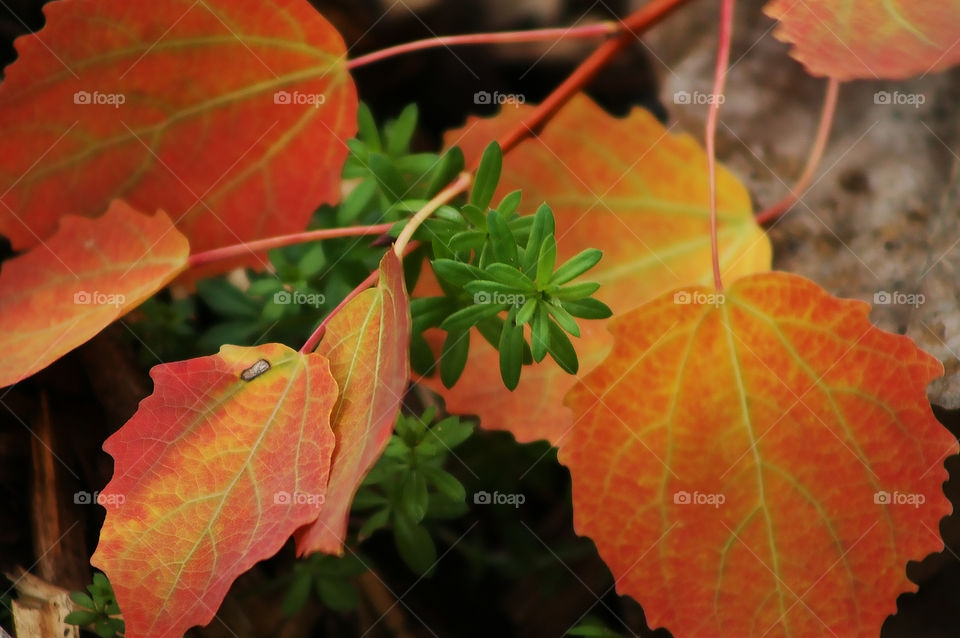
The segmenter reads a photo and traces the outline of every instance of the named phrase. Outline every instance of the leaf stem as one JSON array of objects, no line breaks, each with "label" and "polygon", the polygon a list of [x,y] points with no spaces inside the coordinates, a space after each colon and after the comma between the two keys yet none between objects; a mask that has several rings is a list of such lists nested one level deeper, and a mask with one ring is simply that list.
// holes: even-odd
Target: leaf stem
[{"label": "leaf stem", "polygon": [[689,0],[653,0],[620,21],[621,35],[602,44],[576,68],[574,72],[541,103],[535,108],[534,112],[505,135],[498,140],[504,155],[523,140],[536,134],[569,100],[574,95],[591,81],[610,61],[636,39],[639,34],[659,22],[674,10],[685,4]]},{"label": "leaf stem", "polygon": [[426,49],[450,46],[532,42],[541,41],[560,41],[567,38],[586,38],[603,37],[615,34],[622,28],[617,22],[605,21],[600,23],[566,28],[550,28],[530,30],[470,34],[427,38],[390,47],[354,58],[347,62],[347,68],[351,70],[395,56]]},{"label": "leaf stem", "polygon": [[775,220],[791,209],[809,187],[821,160],[830,134],[838,99],[839,81],[831,77],[828,82],[823,104],[821,116],[814,143],[803,172],[793,187],[781,200],[765,210],[757,214],[755,218],[758,224],[765,224]]},{"label": "leaf stem", "polygon": [[461,172],[457,178],[435,196],[415,214],[405,226],[398,237],[393,249],[398,257],[402,257],[409,241],[418,227],[441,206],[447,203],[463,191],[471,184],[473,177],[471,173]]},{"label": "leaf stem", "polygon": [[719,108],[725,84],[732,38],[732,28],[735,0],[722,0],[719,41],[713,91],[706,126],[706,141],[708,165],[710,208],[710,227],[713,270],[715,288],[719,292],[723,291],[719,260],[717,220],[716,167],[716,155],[715,140]]},{"label": "leaf stem", "polygon": [[188,258],[188,267],[195,267],[222,260],[244,256],[248,254],[270,249],[330,238],[373,235],[381,235],[387,232],[392,228],[393,224],[388,223],[379,225],[365,226],[358,226],[317,230],[273,237],[224,247],[194,254]]}]

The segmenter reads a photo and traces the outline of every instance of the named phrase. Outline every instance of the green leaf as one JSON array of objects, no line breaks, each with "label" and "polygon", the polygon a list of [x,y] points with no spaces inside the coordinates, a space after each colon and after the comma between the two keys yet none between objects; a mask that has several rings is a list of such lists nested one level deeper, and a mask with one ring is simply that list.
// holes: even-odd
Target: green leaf
[{"label": "green leaf", "polygon": [[298,612],[305,606],[309,599],[312,582],[311,574],[307,570],[302,570],[297,574],[282,601],[281,606],[283,613],[287,616],[292,616]]},{"label": "green leaf", "polygon": [[365,179],[357,184],[343,200],[337,211],[337,219],[338,225],[343,226],[355,221],[360,215],[373,201],[377,191],[378,183],[375,179]]},{"label": "green leaf", "polygon": [[539,362],[543,360],[547,354],[550,343],[550,332],[549,327],[552,323],[545,308],[541,305],[534,315],[533,321],[531,325],[531,348],[534,361]]},{"label": "green leaf", "polygon": [[517,314],[517,324],[522,326],[528,323],[533,317],[538,307],[538,298],[529,298]]},{"label": "green leaf", "polygon": [[363,141],[369,149],[378,152],[382,149],[381,142],[377,125],[371,111],[365,103],[361,102],[358,108],[358,138]]},{"label": "green leaf", "polygon": [[199,281],[197,285],[197,293],[204,303],[219,315],[233,319],[238,319],[243,317],[256,318],[260,311],[258,304],[251,299],[235,286],[225,279],[221,278],[212,278]]},{"label": "green leaf", "polygon": [[382,528],[389,522],[390,508],[384,508],[377,511],[373,514],[363,523],[358,531],[358,536],[361,541],[371,536],[373,533]]},{"label": "green leaf", "polygon": [[603,252],[598,249],[586,249],[566,262],[553,273],[550,283],[556,285],[563,284],[579,276],[596,265],[600,260]]},{"label": "green leaf", "polygon": [[351,583],[340,580],[317,580],[316,585],[317,593],[322,603],[328,608],[334,611],[341,612],[351,611],[357,607],[359,599],[356,589]]},{"label": "green leaf", "polygon": [[473,424],[469,422],[461,422],[457,416],[451,416],[444,419],[432,427],[426,434],[423,440],[418,445],[416,450],[419,454],[434,456],[452,449],[458,446],[471,436],[474,430]]},{"label": "green leaf", "polygon": [[65,623],[71,625],[83,627],[87,626],[95,622],[100,617],[96,612],[85,610],[77,610],[69,613],[65,618]]},{"label": "green leaf", "polygon": [[502,329],[499,345],[499,356],[501,376],[506,387],[511,391],[515,389],[519,381],[523,362],[523,348],[524,340],[522,327],[514,324],[517,311],[515,306],[510,311]]},{"label": "green leaf", "polygon": [[447,388],[453,387],[461,375],[466,364],[469,352],[469,343],[470,335],[469,330],[456,330],[448,333],[443,345],[441,359],[441,380]]},{"label": "green leaf", "polygon": [[447,150],[440,159],[437,165],[434,169],[428,189],[427,194],[429,198],[433,197],[454,180],[458,174],[464,170],[465,162],[462,151],[459,147],[455,146]]},{"label": "green leaf", "polygon": [[499,211],[493,210],[487,214],[487,225],[494,257],[498,261],[509,264],[517,265],[518,261],[517,246],[517,241]]},{"label": "green leaf", "polygon": [[369,166],[380,187],[381,191],[391,203],[403,199],[408,189],[405,182],[400,174],[396,169],[391,159],[386,156],[379,153],[371,153],[369,159]]},{"label": "green leaf", "polygon": [[539,260],[542,245],[545,238],[555,234],[555,221],[551,208],[543,203],[535,213],[531,230],[525,247],[523,262],[523,272],[530,274],[536,271]]},{"label": "green leaf", "polygon": [[469,221],[472,226],[485,232],[487,228],[486,219],[486,214],[485,210],[473,204],[467,204],[461,207],[461,212],[465,218]]},{"label": "green leaf", "polygon": [[88,610],[93,610],[97,607],[92,598],[83,592],[77,591],[69,593],[69,598],[76,604]]},{"label": "green leaf", "polygon": [[422,471],[426,476],[430,483],[442,494],[452,500],[461,501],[465,500],[466,494],[465,488],[454,476],[439,468],[431,466],[423,466]]},{"label": "green leaf", "polygon": [[430,263],[437,277],[446,281],[452,285],[461,288],[469,282],[485,278],[485,273],[480,269],[474,266],[461,262],[449,259],[436,259]]},{"label": "green leaf", "polygon": [[401,505],[403,512],[408,518],[414,522],[420,522],[423,518],[427,509],[429,498],[426,479],[422,472],[415,470],[411,470],[406,476],[401,488]]},{"label": "green leaf", "polygon": [[460,253],[468,251],[476,251],[480,249],[487,237],[486,232],[478,230],[470,230],[457,233],[450,240],[449,246],[451,250]]},{"label": "green leaf", "polygon": [[436,550],[431,536],[424,527],[411,521],[404,516],[398,513],[394,520],[394,536],[396,547],[400,555],[410,568],[418,574],[424,574],[431,569],[436,561]]},{"label": "green leaf", "polygon": [[481,321],[497,314],[508,308],[506,304],[478,303],[466,307],[450,315],[440,324],[440,328],[449,332],[454,331],[463,331],[468,330]]},{"label": "green leaf", "polygon": [[497,208],[504,220],[509,220],[516,212],[522,200],[522,193],[520,190],[516,190],[503,197]]},{"label": "green leaf", "polygon": [[541,247],[537,266],[536,281],[542,286],[551,280],[556,262],[557,248],[554,234],[550,234],[545,237]]},{"label": "green leaf", "polygon": [[406,106],[396,120],[389,125],[387,134],[386,153],[390,156],[395,157],[399,157],[407,153],[409,149],[410,142],[414,134],[418,118],[418,108],[415,102]]},{"label": "green leaf", "polygon": [[564,309],[555,303],[547,303],[546,307],[548,311],[562,328],[576,337],[580,337],[580,329],[575,319]]},{"label": "green leaf", "polygon": [[573,301],[566,301],[562,303],[563,308],[572,316],[590,320],[596,320],[609,318],[612,314],[612,310],[605,304],[592,298]]},{"label": "green leaf", "polygon": [[422,332],[429,328],[439,326],[443,319],[456,309],[454,301],[448,297],[434,296],[436,297],[416,298],[410,301],[410,307],[412,322],[412,331],[416,333]]},{"label": "green leaf", "polygon": [[548,349],[549,353],[554,360],[562,369],[571,374],[575,374],[578,370],[578,362],[575,349],[567,335],[555,322],[548,322],[550,344]]},{"label": "green leaf", "polygon": [[503,263],[496,263],[488,265],[486,272],[495,280],[519,290],[523,290],[529,292],[536,292],[536,288],[532,280],[514,267]]},{"label": "green leaf", "polygon": [[502,167],[502,152],[498,143],[494,141],[489,144],[484,152],[477,170],[471,195],[470,202],[482,210],[487,208],[496,190]]},{"label": "green leaf", "polygon": [[561,287],[550,286],[549,292],[552,297],[564,301],[579,300],[592,295],[600,288],[600,284],[596,282],[583,282]]},{"label": "green leaf", "polygon": [[302,277],[309,279],[314,277],[320,273],[327,264],[327,259],[325,251],[321,242],[308,247],[297,263]]},{"label": "green leaf", "polygon": [[411,332],[410,355],[410,361],[412,370],[416,373],[421,375],[428,376],[433,375],[436,364],[436,360],[428,343],[422,334],[418,332]]}]

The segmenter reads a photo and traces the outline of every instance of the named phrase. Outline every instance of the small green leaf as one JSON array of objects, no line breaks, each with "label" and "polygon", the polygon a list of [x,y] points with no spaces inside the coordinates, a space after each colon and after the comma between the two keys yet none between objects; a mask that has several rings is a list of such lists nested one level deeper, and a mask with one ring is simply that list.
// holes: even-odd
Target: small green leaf
[{"label": "small green leaf", "polygon": [[596,320],[609,318],[612,314],[612,310],[605,304],[593,298],[589,298],[573,301],[567,301],[562,303],[563,308],[572,316],[590,320]]},{"label": "small green leaf", "polygon": [[462,151],[459,147],[455,146],[447,150],[442,156],[434,169],[427,192],[427,196],[431,198],[433,197],[454,180],[459,173],[464,170],[465,162]]},{"label": "small green leaf", "polygon": [[85,610],[77,610],[69,613],[64,619],[66,624],[84,627],[93,623],[100,617],[96,612]]},{"label": "small green leaf", "polygon": [[549,283],[556,285],[563,284],[579,276],[596,265],[600,260],[603,252],[598,249],[586,249],[569,260],[557,269]]},{"label": "small green leaf", "polygon": [[394,536],[396,547],[400,555],[410,568],[418,574],[424,574],[431,569],[436,561],[436,550],[431,536],[424,527],[411,521],[399,513],[394,518]]},{"label": "small green leaf", "polygon": [[514,267],[503,263],[493,263],[485,270],[494,280],[517,289],[532,292],[536,292],[536,288],[532,280]]},{"label": "small green leaf", "polygon": [[486,219],[486,213],[484,209],[472,204],[467,204],[460,208],[462,215],[469,221],[472,226],[485,232],[487,228]]},{"label": "small green leaf", "polygon": [[575,319],[565,310],[556,303],[547,303],[546,307],[548,311],[562,328],[571,334],[576,337],[580,337],[580,329]]},{"label": "small green leaf", "polygon": [[411,140],[415,131],[418,118],[418,108],[416,103],[412,103],[405,107],[398,117],[388,126],[386,146],[386,153],[390,156],[395,157],[399,157],[404,155],[408,152]]},{"label": "small green leaf", "polygon": [[369,166],[372,173],[376,179],[382,192],[387,198],[391,202],[403,199],[408,190],[405,182],[400,174],[396,169],[391,159],[384,155],[379,153],[371,153],[369,159]]},{"label": "small green leaf", "polygon": [[499,211],[493,210],[487,214],[487,223],[490,239],[491,246],[495,260],[505,263],[514,265],[518,265],[517,241]]},{"label": "small green leaf", "polygon": [[430,262],[434,272],[438,278],[445,280],[454,286],[461,288],[469,282],[485,278],[485,273],[474,266],[458,261],[447,259],[437,259]]},{"label": "small green leaf", "polygon": [[534,361],[539,362],[543,360],[547,354],[550,342],[550,334],[549,327],[552,323],[545,308],[541,305],[535,313],[533,321],[531,325],[531,348]]},{"label": "small green leaf", "polygon": [[466,494],[465,488],[454,476],[439,468],[426,465],[422,467],[422,471],[431,484],[442,494],[448,498],[457,501],[461,501],[465,500]]},{"label": "small green leaf", "polygon": [[406,476],[401,488],[401,506],[405,515],[411,520],[415,522],[420,522],[423,518],[426,512],[429,500],[426,479],[422,472],[415,470],[411,470]]},{"label": "small green leaf", "polygon": [[517,325],[525,325],[532,319],[538,306],[538,298],[529,298],[517,314]]},{"label": "small green leaf", "polygon": [[522,327],[514,324],[517,312],[515,307],[510,310],[502,330],[499,345],[499,356],[501,376],[505,386],[511,391],[515,389],[519,381],[523,362],[523,349],[524,339]]},{"label": "small green leaf", "polygon": [[390,508],[383,508],[373,514],[363,523],[358,531],[358,536],[361,541],[369,537],[375,532],[385,526],[389,522]]},{"label": "small green leaf", "polygon": [[481,321],[497,314],[508,308],[506,304],[478,303],[466,307],[450,315],[440,324],[440,328],[449,332],[454,331],[463,331],[468,330]]},{"label": "small green leaf", "polygon": [[551,286],[548,291],[552,297],[564,301],[579,300],[592,295],[600,288],[600,284],[596,282],[583,282],[561,287],[557,287]]},{"label": "small green leaf", "polygon": [[441,359],[441,380],[447,388],[453,387],[461,375],[466,364],[469,352],[469,344],[470,334],[468,330],[449,331],[443,345]]},{"label": "small green leaf", "polygon": [[369,108],[365,103],[361,102],[358,108],[358,137],[372,150],[378,152],[382,149],[379,133],[375,120]]},{"label": "small green leaf", "polygon": [[471,195],[470,202],[482,210],[487,208],[496,190],[502,167],[502,152],[498,143],[494,141],[489,144],[484,152],[477,170]]},{"label": "small green leaf", "polygon": [[357,607],[359,599],[356,589],[351,583],[340,580],[327,580],[323,579],[316,582],[316,591],[322,603],[328,608],[334,611],[341,612],[351,611]]},{"label": "small green leaf", "polygon": [[301,610],[307,603],[310,595],[312,580],[310,573],[304,569],[297,574],[282,601],[281,608],[286,616],[292,616]]},{"label": "small green leaf", "polygon": [[536,271],[542,245],[545,238],[555,233],[555,221],[551,208],[543,203],[535,213],[532,225],[524,252],[523,265],[523,272],[532,274]]},{"label": "small green leaf", "polygon": [[555,238],[553,234],[549,234],[544,239],[541,248],[538,261],[536,277],[536,281],[542,286],[551,280],[556,262],[557,248]]},{"label": "small green leaf", "polygon": [[358,183],[343,200],[337,211],[337,224],[343,226],[355,221],[360,215],[371,203],[376,195],[378,184],[375,179],[365,179]]},{"label": "small green leaf", "polygon": [[233,319],[237,319],[245,317],[252,318],[257,317],[260,311],[258,304],[227,280],[222,278],[212,278],[202,280],[197,283],[197,293],[204,303],[219,315]]},{"label": "small green leaf", "polygon": [[428,343],[421,333],[417,332],[411,332],[410,355],[410,361],[412,370],[419,375],[430,376],[435,373],[436,360],[432,351]]},{"label": "small green leaf", "polygon": [[461,422],[457,416],[451,416],[442,420],[431,428],[417,447],[416,451],[427,456],[434,456],[452,449],[458,446],[471,436],[474,430],[473,424],[469,422]]},{"label": "small green leaf", "polygon": [[522,200],[522,193],[519,189],[508,194],[502,199],[497,208],[504,220],[509,220],[516,212]]},{"label": "small green leaf", "polygon": [[548,322],[550,343],[548,349],[549,353],[554,360],[562,369],[571,374],[575,374],[578,370],[578,362],[575,349],[567,335],[555,322]]},{"label": "small green leaf", "polygon": [[411,299],[410,308],[412,319],[412,332],[419,333],[429,328],[438,326],[444,319],[456,309],[454,301],[444,296],[428,297]]},{"label": "small green leaf", "polygon": [[69,594],[69,598],[76,604],[86,609],[92,610],[96,609],[96,605],[91,597],[84,593],[79,591],[74,591]]}]

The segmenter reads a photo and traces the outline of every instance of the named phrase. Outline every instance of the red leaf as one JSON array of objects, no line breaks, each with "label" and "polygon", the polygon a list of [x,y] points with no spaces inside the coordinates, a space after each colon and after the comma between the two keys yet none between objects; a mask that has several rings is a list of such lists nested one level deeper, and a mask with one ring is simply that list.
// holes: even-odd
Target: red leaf
[{"label": "red leaf", "polygon": [[361,293],[332,318],[316,351],[330,360],[332,373],[342,391],[331,418],[337,442],[328,490],[328,500],[317,521],[297,533],[298,552],[302,555],[318,552],[341,555],[353,496],[364,477],[381,455],[391,434],[410,377],[409,364],[410,313],[401,264],[393,251],[388,251],[381,263],[378,287]]},{"label": "red leaf", "polygon": [[763,9],[766,14],[781,22],[773,34],[780,40],[796,45],[791,54],[806,66],[810,73],[845,80],[860,78],[877,79],[899,79],[943,70],[960,62],[960,0],[938,0],[926,2],[895,2],[872,0],[773,0]]},{"label": "red leaf", "polygon": [[62,217],[59,231],[43,244],[20,256],[4,262],[0,271],[0,348],[6,355],[0,374],[0,387],[14,383],[44,368],[57,359],[87,341],[116,319],[141,303],[165,285],[186,267],[189,250],[188,243],[162,211],[151,217],[141,214],[117,200],[102,217],[92,220],[71,216]]},{"label": "red leaf", "polygon": [[935,420],[924,392],[928,382],[942,374],[943,366],[904,337],[885,333],[869,324],[867,304],[832,297],[808,280],[782,272],[743,277],[724,292],[725,300],[715,299],[709,288],[670,293],[610,322],[615,341],[611,355],[568,394],[567,402],[577,419],[572,435],[561,444],[559,458],[571,471],[576,530],[591,537],[616,578],[618,590],[643,604],[650,626],[666,626],[677,637],[876,636],[900,593],[914,588],[905,576],[906,563],[943,547],[936,527],[951,508],[942,491],[944,457],[957,451],[957,440]]},{"label": "red leaf", "polygon": [[[6,146],[0,158],[0,234],[8,235],[16,249],[28,248],[51,235],[63,210],[90,217],[101,214],[113,198],[122,197],[138,208],[167,210],[198,252],[265,236],[302,231],[318,204],[338,200],[341,169],[347,151],[345,140],[355,132],[356,93],[344,63],[345,49],[339,34],[304,0],[216,0],[143,3],[124,0],[51,2],[46,8],[47,26],[39,33],[18,39],[19,60],[9,67],[0,89],[0,131]],[[323,105],[274,103],[279,91],[300,95],[324,95]]]},{"label": "red leaf", "polygon": [[156,388],[130,421],[106,441],[104,448],[115,460],[114,476],[97,500],[109,510],[92,563],[109,576],[126,624],[126,638],[179,638],[192,625],[209,623],[234,579],[257,562],[276,553],[295,529],[315,519],[324,499],[334,441],[328,420],[338,393],[326,359],[318,354],[303,355],[277,343],[251,348],[225,346],[215,355],[157,366],[151,372]]}]

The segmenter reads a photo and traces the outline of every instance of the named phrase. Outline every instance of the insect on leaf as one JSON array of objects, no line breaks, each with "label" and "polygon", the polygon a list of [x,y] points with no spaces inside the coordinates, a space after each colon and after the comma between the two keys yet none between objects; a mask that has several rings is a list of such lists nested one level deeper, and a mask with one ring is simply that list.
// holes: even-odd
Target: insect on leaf
[{"label": "insect on leaf", "polygon": [[[337,398],[337,387],[324,356],[298,353],[278,343],[251,348],[224,345],[218,354],[159,366],[151,370],[155,392],[141,403],[135,416],[103,445],[115,462],[114,476],[97,500],[108,509],[99,544],[91,562],[109,576],[125,621],[127,638],[180,638],[190,626],[209,623],[234,580],[255,563],[276,553],[296,529],[316,519],[324,503],[334,442],[329,417]],[[241,378],[253,368],[259,371],[255,378]]]}]

